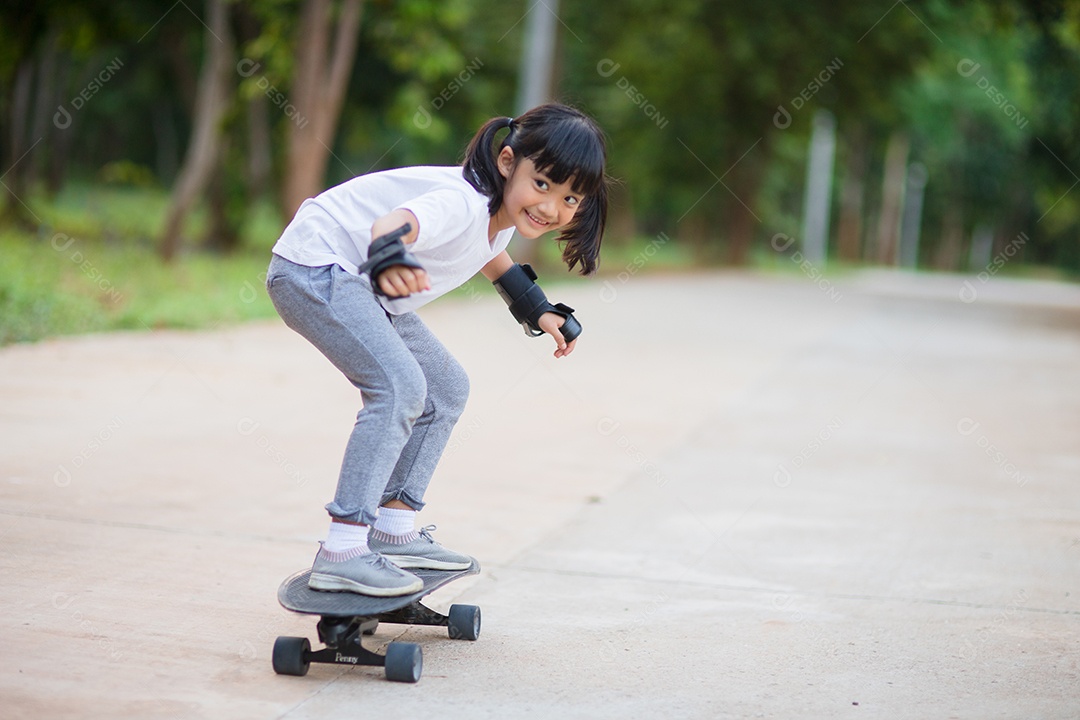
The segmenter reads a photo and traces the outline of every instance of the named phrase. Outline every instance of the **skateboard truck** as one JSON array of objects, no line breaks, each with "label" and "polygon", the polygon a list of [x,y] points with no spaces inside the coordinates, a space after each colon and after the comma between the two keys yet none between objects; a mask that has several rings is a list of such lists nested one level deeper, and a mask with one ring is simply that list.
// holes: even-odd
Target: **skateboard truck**
[{"label": "skateboard truck", "polygon": [[447,627],[450,639],[477,640],[480,630],[480,607],[453,604],[446,615],[421,604],[422,597],[458,577],[478,572],[479,565],[464,571],[418,571],[426,586],[421,592],[398,599],[374,598],[347,593],[324,593],[307,589],[307,573],[299,573],[287,579],[279,591],[279,599],[288,610],[321,616],[317,626],[318,637],[325,647],[313,651],[307,638],[282,636],[277,638],[272,653],[273,670],[279,674],[304,676],[312,663],[373,666],[383,666],[387,680],[416,683],[422,673],[422,650],[418,644],[405,642],[390,642],[384,655],[366,649],[361,641],[363,635],[372,635],[380,622],[399,624]]},{"label": "skateboard truck", "polygon": [[305,675],[311,663],[341,664],[384,667],[387,679],[404,682],[417,682],[422,672],[422,653],[418,644],[394,642],[388,646],[385,656],[366,649],[361,642],[361,635],[369,630],[373,630],[378,621],[373,619],[322,617],[317,626],[319,637],[326,647],[312,652],[308,638],[278,637],[274,645],[272,659],[275,673],[301,676]]}]

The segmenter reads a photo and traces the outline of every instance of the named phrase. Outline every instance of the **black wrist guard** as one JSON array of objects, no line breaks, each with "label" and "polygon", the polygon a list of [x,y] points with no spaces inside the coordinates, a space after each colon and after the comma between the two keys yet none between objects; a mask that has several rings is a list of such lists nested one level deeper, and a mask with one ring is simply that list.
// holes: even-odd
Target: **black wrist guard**
[{"label": "black wrist guard", "polygon": [[358,269],[360,274],[367,273],[371,281],[372,289],[376,294],[385,295],[378,283],[378,277],[391,266],[400,265],[422,270],[424,269],[412,254],[407,251],[401,238],[411,232],[411,226],[408,222],[397,229],[375,238],[369,248],[367,261],[360,265]]},{"label": "black wrist guard", "polygon": [[512,315],[523,327],[529,336],[541,336],[543,332],[538,325],[539,318],[546,312],[552,312],[561,316],[566,320],[560,329],[567,343],[581,335],[582,326],[573,315],[574,309],[562,303],[551,304],[543,291],[535,282],[537,275],[529,264],[515,264],[493,283],[499,294],[507,304]]}]

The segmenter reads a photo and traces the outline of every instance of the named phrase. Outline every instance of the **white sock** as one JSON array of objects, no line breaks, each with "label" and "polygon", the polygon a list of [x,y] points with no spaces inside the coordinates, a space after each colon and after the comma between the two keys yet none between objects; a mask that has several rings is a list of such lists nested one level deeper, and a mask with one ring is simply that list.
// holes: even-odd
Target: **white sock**
[{"label": "white sock", "polygon": [[368,551],[367,544],[368,526],[350,524],[331,521],[326,540],[323,545],[326,550],[332,552],[345,552],[358,548],[362,548],[364,552]]},{"label": "white sock", "polygon": [[403,509],[380,507],[374,527],[378,531],[391,535],[402,536],[411,533],[414,529],[416,511]]}]

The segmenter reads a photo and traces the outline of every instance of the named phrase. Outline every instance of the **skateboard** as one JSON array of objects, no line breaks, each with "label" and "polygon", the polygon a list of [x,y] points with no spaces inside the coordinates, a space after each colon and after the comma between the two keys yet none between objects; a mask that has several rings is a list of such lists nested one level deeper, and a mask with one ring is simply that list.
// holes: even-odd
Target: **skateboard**
[{"label": "skateboard", "polygon": [[307,586],[310,570],[298,572],[286,579],[278,589],[278,600],[285,609],[302,614],[320,615],[316,630],[324,648],[312,651],[308,638],[280,636],[275,641],[272,654],[273,670],[279,674],[301,676],[306,674],[311,663],[383,666],[387,680],[416,683],[422,673],[422,652],[419,645],[406,642],[390,642],[383,656],[361,645],[361,635],[372,635],[380,622],[413,625],[446,626],[451,639],[476,640],[479,636],[481,620],[480,607],[454,604],[446,615],[426,607],[420,601],[430,593],[462,577],[479,573],[479,563],[474,559],[471,567],[461,570],[409,569],[424,581],[423,589],[413,594],[387,598],[367,596],[348,592],[332,592],[313,590]]}]

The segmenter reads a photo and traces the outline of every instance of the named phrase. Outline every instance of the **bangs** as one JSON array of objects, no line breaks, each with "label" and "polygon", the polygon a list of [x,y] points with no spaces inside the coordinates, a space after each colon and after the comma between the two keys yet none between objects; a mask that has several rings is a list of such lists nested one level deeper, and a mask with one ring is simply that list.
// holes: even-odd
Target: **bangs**
[{"label": "bangs", "polygon": [[533,134],[529,148],[520,148],[522,155],[530,159],[537,170],[559,184],[572,180],[573,192],[588,196],[596,194],[604,182],[604,173],[606,154],[602,136],[581,119],[570,118],[565,121],[552,124]]},{"label": "bangs", "polygon": [[[512,149],[515,164],[523,158],[529,159],[536,170],[558,185],[569,183],[573,192],[584,196],[573,217],[556,239],[563,247],[562,256],[570,271],[579,265],[583,276],[596,271],[608,210],[608,181],[605,174],[606,146],[603,132],[593,119],[572,107],[557,103],[547,103],[530,109],[517,118],[497,117],[485,122],[469,144],[463,164],[464,179],[480,193],[487,197],[489,215],[495,216],[502,206],[508,181],[497,161],[503,149]],[[500,143],[496,144],[496,135],[504,129],[510,130]]]}]

